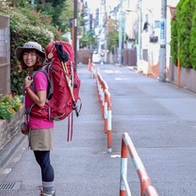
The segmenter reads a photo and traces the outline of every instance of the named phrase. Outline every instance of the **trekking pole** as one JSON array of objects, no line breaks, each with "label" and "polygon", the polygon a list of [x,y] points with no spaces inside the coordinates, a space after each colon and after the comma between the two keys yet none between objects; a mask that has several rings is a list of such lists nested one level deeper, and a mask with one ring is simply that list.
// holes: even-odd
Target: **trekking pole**
[{"label": "trekking pole", "polygon": [[68,117],[68,126],[67,139],[68,143],[70,141],[72,141],[73,133],[73,112],[71,112],[71,113]]},{"label": "trekking pole", "polygon": [[[71,112],[71,117],[69,114],[68,119],[68,126],[67,139],[68,143],[70,141],[72,141],[73,131],[73,112]],[[66,79],[72,98],[72,101],[74,97],[73,96],[73,90],[71,87],[71,82],[70,78],[68,78],[67,74],[66,76],[65,75]],[[62,61],[61,60],[61,64],[63,68],[63,69],[66,74],[68,73],[67,66],[64,66],[67,64],[65,63]],[[74,106],[75,108],[75,103]],[[72,89],[72,91],[70,90]]]},{"label": "trekking pole", "polygon": [[[69,77],[66,75],[66,78],[69,89],[72,97],[72,102],[73,100],[74,107],[76,114],[77,118],[79,116],[79,112],[78,112],[75,100],[72,87],[71,85],[71,81]],[[68,73],[66,62],[64,62],[62,61],[61,63],[65,73]]]},{"label": "trekking pole", "polygon": [[[68,117],[68,128],[67,139],[68,143],[70,141],[72,141],[73,133],[73,118],[74,120],[73,115],[73,110],[70,115]],[[73,90],[74,79],[73,68],[72,63],[70,63],[71,71],[71,82],[72,92]],[[66,69],[67,69],[67,67],[63,68]]]}]

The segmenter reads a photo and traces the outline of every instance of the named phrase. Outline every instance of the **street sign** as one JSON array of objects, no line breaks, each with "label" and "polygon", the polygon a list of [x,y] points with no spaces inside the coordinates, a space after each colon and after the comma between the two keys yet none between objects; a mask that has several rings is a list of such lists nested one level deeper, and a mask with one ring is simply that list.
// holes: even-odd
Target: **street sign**
[{"label": "street sign", "polygon": [[165,45],[166,43],[165,30],[166,26],[165,23],[166,25],[165,19],[162,19],[161,23],[160,36],[160,45]]}]

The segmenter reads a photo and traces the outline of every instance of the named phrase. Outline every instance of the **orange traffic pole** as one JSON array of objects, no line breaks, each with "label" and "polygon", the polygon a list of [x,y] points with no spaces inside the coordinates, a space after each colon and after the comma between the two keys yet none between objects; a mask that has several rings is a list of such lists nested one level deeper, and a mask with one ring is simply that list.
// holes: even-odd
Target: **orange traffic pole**
[{"label": "orange traffic pole", "polygon": [[100,77],[101,77],[99,73],[98,74],[97,81],[98,95],[98,99],[100,106],[101,104],[101,81]]},{"label": "orange traffic pole", "polygon": [[107,140],[108,148],[108,152],[112,152],[112,104],[111,95],[107,89],[106,88],[105,92],[107,96],[107,119],[106,123],[107,129]]},{"label": "orange traffic pole", "polygon": [[92,63],[92,67],[91,65],[92,69],[91,70],[92,74],[92,78],[96,78],[97,76],[96,77],[97,72],[96,65]]},{"label": "orange traffic pole", "polygon": [[111,96],[107,88],[104,93],[105,93],[104,100],[104,132],[107,133],[107,138],[108,152],[112,152],[112,109]]},{"label": "orange traffic pole", "polygon": [[180,53],[180,49],[179,42],[178,43],[178,57],[177,61],[178,71],[178,88],[180,88],[180,56],[179,58]]},{"label": "orange traffic pole", "polygon": [[177,62],[178,66],[178,88],[180,88],[180,59],[179,57]]},{"label": "orange traffic pole", "polygon": [[158,196],[158,194],[156,190],[153,186],[148,186],[145,191],[144,194],[144,196]]},{"label": "orange traffic pole", "polygon": [[[120,196],[127,196],[126,195],[124,192],[125,190],[130,193],[129,187],[127,181],[127,158],[126,160],[126,164],[123,162],[125,162],[124,158],[126,152],[126,158],[127,156],[127,151],[128,151],[130,155],[135,167],[137,171],[138,176],[140,180],[141,196],[158,196],[157,191],[152,188],[151,181],[145,168],[137,152],[131,139],[128,134],[127,132],[123,133],[122,143],[121,154],[121,182]],[[132,194],[127,194],[130,195]]]},{"label": "orange traffic pole", "polygon": [[105,90],[104,103],[104,132],[107,133],[108,123],[108,98],[107,93]]},{"label": "orange traffic pole", "polygon": [[91,71],[91,63],[92,65],[91,60],[89,57],[88,66],[88,71],[92,72]]},{"label": "orange traffic pole", "polygon": [[123,179],[123,175],[124,175],[126,179],[127,175],[127,170],[128,154],[128,150],[124,141],[124,139],[122,139],[121,152],[121,169],[120,173],[121,171],[120,175],[121,174],[120,178],[121,176],[120,181],[120,196],[126,196],[126,189],[125,184]]}]

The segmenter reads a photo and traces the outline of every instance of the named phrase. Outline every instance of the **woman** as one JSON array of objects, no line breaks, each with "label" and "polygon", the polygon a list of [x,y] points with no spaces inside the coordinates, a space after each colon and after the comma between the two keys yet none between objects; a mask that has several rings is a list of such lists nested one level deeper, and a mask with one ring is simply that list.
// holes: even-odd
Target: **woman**
[{"label": "woman", "polygon": [[[29,145],[31,149],[34,153],[36,160],[39,165],[41,169],[42,183],[42,187],[40,196],[55,196],[54,189],[54,171],[52,166],[50,162],[50,150],[52,150],[54,146],[54,122],[49,120],[45,118],[36,118],[31,115],[28,119],[29,129],[30,127],[29,138]],[[47,90],[48,82],[46,75],[42,72],[38,72],[32,80],[31,76],[33,72],[39,70],[43,67],[45,58],[45,54],[42,50],[41,45],[36,42],[26,42],[23,47],[17,47],[15,51],[16,56],[20,63],[23,70],[28,70],[28,75],[24,81],[25,105],[25,109],[29,108],[33,103],[42,108],[45,104],[47,94]],[[32,89],[32,83],[35,86]]]}]

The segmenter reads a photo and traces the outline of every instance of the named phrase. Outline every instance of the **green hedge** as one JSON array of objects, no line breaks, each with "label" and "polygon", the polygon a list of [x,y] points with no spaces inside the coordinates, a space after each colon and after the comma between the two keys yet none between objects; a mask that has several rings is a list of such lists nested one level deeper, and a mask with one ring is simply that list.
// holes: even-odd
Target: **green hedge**
[{"label": "green hedge", "polygon": [[[193,69],[196,70],[196,11],[193,13],[192,24],[191,34],[190,43],[190,55],[191,53],[190,57],[192,64]],[[192,3],[194,7],[194,10],[196,10],[196,4],[196,0],[192,0]]]},{"label": "green hedge", "polygon": [[171,28],[172,26],[171,31],[171,41],[170,43],[171,47],[171,51],[172,61],[175,66],[177,64],[178,54],[178,42],[177,29],[177,25],[176,20],[171,20]]},{"label": "green hedge", "polygon": [[176,66],[177,64],[177,59],[179,56],[180,60],[181,66],[185,68],[192,68],[196,70],[196,62],[195,58],[196,54],[196,44],[195,40],[196,34],[196,11],[195,13],[196,7],[196,0],[180,0],[176,8],[176,19],[175,21],[171,21],[171,51],[172,61]]},{"label": "green hedge", "polygon": [[19,95],[22,94],[22,88],[21,88],[23,84],[24,78],[26,75],[26,73],[20,71],[19,64],[15,56],[14,52],[17,46],[22,46],[25,42],[30,41],[35,41],[39,43],[45,48],[48,43],[53,40],[62,40],[62,38],[61,33],[57,31],[54,27],[50,25],[50,18],[46,16],[45,17],[39,13],[31,10],[27,8],[9,8],[1,7],[0,5],[0,13],[4,15],[6,15],[10,17],[10,44],[11,50],[10,54],[11,70],[11,91]]}]

